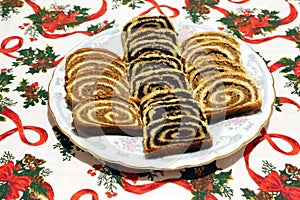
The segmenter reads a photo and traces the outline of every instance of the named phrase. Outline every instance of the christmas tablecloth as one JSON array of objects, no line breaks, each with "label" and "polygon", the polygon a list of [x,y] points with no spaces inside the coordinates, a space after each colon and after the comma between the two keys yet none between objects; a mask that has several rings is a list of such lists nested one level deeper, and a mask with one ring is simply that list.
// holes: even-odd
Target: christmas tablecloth
[{"label": "christmas tablecloth", "polygon": [[[300,199],[300,67],[300,0],[157,0],[75,0],[71,1],[61,0],[54,1],[28,0],[0,0],[0,7],[0,135],[0,199],[73,199],[102,199],[138,200],[155,199],[192,200],[211,199],[284,199],[293,200]],[[121,26],[134,16],[146,14],[156,15],[161,14],[201,26],[210,26],[231,34],[244,41],[262,57],[274,79],[276,98],[270,120],[255,138],[233,154],[204,165],[174,170],[153,170],[140,173],[133,170],[123,170],[122,166],[113,167],[79,148],[65,135],[59,129],[52,117],[48,107],[48,86],[55,68],[75,45],[94,35],[112,28]],[[237,120],[235,126],[239,125]]]}]

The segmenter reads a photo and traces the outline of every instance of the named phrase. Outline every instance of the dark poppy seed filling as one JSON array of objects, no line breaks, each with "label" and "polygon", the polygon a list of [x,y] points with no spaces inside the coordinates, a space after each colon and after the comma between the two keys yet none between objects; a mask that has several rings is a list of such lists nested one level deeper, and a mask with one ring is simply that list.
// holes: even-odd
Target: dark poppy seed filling
[{"label": "dark poppy seed filling", "polygon": [[176,69],[182,72],[183,68],[182,64],[180,60],[172,56],[155,54],[156,53],[151,53],[153,54],[148,54],[144,56],[142,56],[137,59],[136,59],[129,63],[127,77],[128,77],[128,81],[131,82],[132,78],[134,78],[136,75],[146,71],[154,71],[160,69],[167,69],[169,68]]},{"label": "dark poppy seed filling", "polygon": [[177,70],[171,69],[158,69],[160,70],[152,71],[147,71],[139,74],[132,80],[131,85],[131,89],[130,91],[133,97],[136,97],[140,99],[144,96],[152,91],[156,90],[157,86],[159,89],[166,88],[172,89],[179,88],[180,88],[188,90],[189,87],[186,79],[183,73]]}]

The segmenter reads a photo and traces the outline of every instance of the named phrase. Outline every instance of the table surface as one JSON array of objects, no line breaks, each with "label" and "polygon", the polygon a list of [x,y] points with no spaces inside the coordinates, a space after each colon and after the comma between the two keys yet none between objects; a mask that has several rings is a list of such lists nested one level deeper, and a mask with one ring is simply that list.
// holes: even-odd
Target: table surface
[{"label": "table surface", "polygon": [[[268,0],[136,0],[53,1],[29,0],[1,0],[0,4],[1,22],[0,43],[0,199],[101,199],[126,199],[135,200],[158,199],[188,200],[215,199],[283,199],[294,200],[300,198],[300,111],[300,1]],[[76,45],[90,37],[111,28],[120,27],[130,19],[136,16],[146,14],[154,15],[163,14],[172,18],[203,26],[209,26],[234,35],[245,42],[262,57],[273,77],[276,96],[272,114],[267,124],[261,130],[258,136],[231,155],[201,166],[168,171],[156,170],[141,172],[121,166],[115,166],[96,158],[79,148],[65,135],[58,129],[48,108],[48,86],[55,69],[70,50]]]}]

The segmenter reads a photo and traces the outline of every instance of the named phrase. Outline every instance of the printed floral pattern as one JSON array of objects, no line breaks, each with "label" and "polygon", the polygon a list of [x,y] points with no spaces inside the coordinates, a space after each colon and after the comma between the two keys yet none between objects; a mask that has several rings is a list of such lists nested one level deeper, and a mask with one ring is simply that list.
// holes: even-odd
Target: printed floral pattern
[{"label": "printed floral pattern", "polygon": [[[12,69],[2,68],[0,72],[0,113],[1,115],[4,106],[12,106],[16,104],[13,100],[8,97],[5,96],[5,92],[6,94],[10,91],[9,84],[11,84],[14,79],[15,76],[12,73]],[[0,115],[0,122],[5,120],[5,117],[4,117]]]},{"label": "printed floral pattern", "polygon": [[[86,1],[81,4],[50,1],[45,3],[39,0],[1,0],[0,5],[0,24],[3,37],[0,41],[0,139],[2,154],[0,158],[0,199],[29,199],[59,199],[64,198],[76,200],[83,196],[93,199],[105,199],[122,198],[127,199],[131,197],[145,199],[146,193],[157,198],[157,193],[165,197],[171,195],[173,191],[166,189],[165,185],[170,184],[188,191],[190,200],[215,199],[292,200],[300,198],[300,166],[298,158],[300,150],[298,127],[297,121],[290,121],[290,116],[298,116],[300,108],[300,58],[299,54],[300,44],[299,13],[299,0],[277,1],[278,7],[267,1],[261,1],[270,5],[262,9],[251,0],[182,0],[175,3],[170,0],[108,0]],[[41,121],[36,121],[31,116],[31,110],[38,105],[46,105],[48,100],[48,87],[41,79],[46,78],[50,80],[52,71],[59,65],[65,56],[67,46],[74,46],[64,42],[64,37],[79,42],[76,34],[83,34],[87,38],[113,27],[120,27],[127,18],[147,14],[165,14],[173,18],[199,24],[217,24],[219,30],[235,35],[249,45],[258,44],[252,46],[265,61],[273,57],[274,45],[290,50],[288,54],[282,54],[278,57],[266,62],[270,71],[273,75],[277,97],[273,108],[279,112],[273,112],[275,121],[271,121],[268,128],[281,133],[267,133],[266,128],[252,141],[230,158],[225,170],[219,167],[225,164],[220,160],[201,166],[170,171],[155,171],[139,173],[121,166],[116,166],[94,159],[89,153],[76,146],[57,126],[49,127],[47,106],[43,106],[35,115],[41,116]],[[242,117],[228,120],[225,125],[227,129],[232,130],[244,125],[247,134],[247,125],[252,121],[245,121]],[[121,141],[119,145],[129,151],[137,151],[138,147],[130,137]],[[73,173],[73,169],[77,170],[75,180],[81,180],[72,184],[63,179]],[[76,184],[77,191],[64,189],[58,186],[58,182],[72,188]],[[273,159],[289,158],[286,164],[279,167],[280,162]],[[183,35],[190,35],[189,26],[179,32]],[[266,150],[271,152],[265,159],[259,155]],[[47,182],[49,177],[62,173],[62,177],[58,176],[52,179],[53,183]],[[284,129],[277,129],[281,123],[286,125]],[[246,183],[253,182],[258,186],[251,186]],[[260,174],[254,171],[261,166]],[[268,46],[269,52],[262,48]],[[236,187],[239,183],[244,186]],[[281,44],[283,40],[288,44]],[[52,167],[47,169],[46,164]]]},{"label": "printed floral pattern", "polygon": [[263,165],[262,170],[266,175],[264,178],[262,183],[259,188],[259,192],[257,194],[252,190],[246,188],[242,188],[243,195],[246,199],[269,200],[273,199],[277,200],[282,199],[290,199],[290,200],[298,198],[300,195],[300,181],[299,170],[297,167],[290,164],[285,164],[285,169],[279,172],[275,170],[277,168],[267,161],[264,161]]},{"label": "printed floral pattern", "polygon": [[253,38],[255,34],[256,35],[262,35],[266,33],[267,32],[271,32],[275,30],[280,24],[280,19],[278,16],[278,11],[260,10],[258,13],[256,9],[250,10],[252,9],[242,9],[237,12],[238,13],[233,12],[229,12],[227,17],[224,17],[219,20],[222,23],[227,27],[228,31],[237,36],[240,38],[245,37]]},{"label": "printed floral pattern", "polygon": [[32,25],[31,25],[26,29],[26,33],[30,35],[35,38],[37,35],[37,33],[42,34],[43,31],[46,31],[52,33],[57,30],[62,30],[66,31],[66,29],[75,27],[89,19],[87,18],[88,14],[87,11],[90,9],[86,8],[82,8],[79,6],[75,6],[72,8],[70,8],[70,5],[60,5],[52,4],[49,9],[44,8],[38,11],[40,12],[33,14],[32,14],[26,17],[32,21]]},{"label": "printed floral pattern", "polygon": [[31,47],[27,49],[18,50],[19,56],[13,64],[15,67],[22,66],[29,66],[29,69],[27,73],[33,74],[41,72],[47,72],[47,69],[55,67],[60,61],[61,60],[56,60],[59,56],[60,55],[56,55],[53,49],[54,48],[50,46],[46,46],[45,49],[32,49]]},{"label": "printed floral pattern", "polygon": [[21,198],[22,199],[36,199],[41,195],[46,197],[51,198],[51,186],[45,182],[44,177],[48,176],[51,172],[51,170],[42,166],[46,161],[42,159],[35,158],[35,157],[29,154],[25,154],[24,158],[15,162],[13,160],[14,157],[9,153],[7,151],[0,159],[1,160],[0,173],[0,198],[10,200]]},{"label": "printed floral pattern", "polygon": [[194,23],[200,23],[202,19],[203,20],[207,20],[208,18],[208,14],[211,12],[210,7],[210,6],[214,6],[218,4],[221,1],[219,0],[186,0],[186,6],[183,7],[186,11],[189,16],[187,17]]},{"label": "printed floral pattern", "polygon": [[0,3],[0,15],[2,20],[8,20],[11,16],[13,14],[18,14],[19,12],[19,8],[23,7],[24,3],[22,0],[2,0]]}]

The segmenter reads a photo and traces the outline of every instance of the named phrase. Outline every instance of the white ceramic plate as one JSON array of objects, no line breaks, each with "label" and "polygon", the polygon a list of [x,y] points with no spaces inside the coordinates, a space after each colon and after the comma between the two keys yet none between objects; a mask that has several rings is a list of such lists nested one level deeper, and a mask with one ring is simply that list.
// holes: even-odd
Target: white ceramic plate
[{"label": "white ceramic plate", "polygon": [[[217,159],[231,155],[256,137],[259,133],[261,129],[267,122],[271,114],[275,96],[273,84],[273,79],[264,62],[248,45],[240,41],[243,62],[248,71],[256,80],[262,95],[263,104],[262,105],[262,111],[254,115],[237,117],[214,124],[209,126],[213,139],[213,146],[209,149],[191,153],[169,156],[153,159],[146,159],[142,147],[142,138],[121,136],[103,136],[88,138],[80,138],[74,131],[72,125],[72,117],[71,112],[67,107],[65,100],[66,94],[64,88],[65,60],[63,60],[55,70],[49,86],[49,107],[59,127],[76,145],[89,152],[99,159],[132,168],[166,170],[197,166],[209,163]],[[106,48],[122,56],[123,54],[120,35],[121,28],[112,28],[96,35],[86,40],[71,50],[72,52],[79,48],[86,47],[99,47]],[[179,42],[191,34],[196,32],[212,30],[211,28],[204,27],[197,25],[184,22],[175,22],[175,26],[179,35]]]}]

